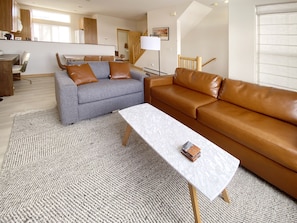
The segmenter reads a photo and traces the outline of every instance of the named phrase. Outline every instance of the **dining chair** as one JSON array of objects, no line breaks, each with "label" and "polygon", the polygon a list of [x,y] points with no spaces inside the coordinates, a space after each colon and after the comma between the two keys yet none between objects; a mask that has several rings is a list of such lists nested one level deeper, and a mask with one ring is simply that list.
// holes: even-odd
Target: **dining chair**
[{"label": "dining chair", "polygon": [[21,77],[21,73],[24,73],[26,70],[30,57],[30,53],[25,51],[24,51],[21,57],[20,64],[18,65],[13,65],[12,70],[13,75],[15,76],[15,74],[19,74],[19,77],[13,77],[18,79],[21,80],[26,80],[30,82],[31,85],[32,83],[33,82],[29,79],[28,79]]},{"label": "dining chair", "polygon": [[101,59],[101,57],[99,56],[94,55],[90,55],[88,56],[84,56],[84,61],[100,61]]},{"label": "dining chair", "polygon": [[104,61],[111,61],[109,62],[115,61],[115,56],[101,56],[101,60]]},{"label": "dining chair", "polygon": [[66,70],[67,68],[67,67],[64,63],[63,65],[60,59],[60,57],[58,53],[56,53],[56,57],[58,65],[61,70]]}]

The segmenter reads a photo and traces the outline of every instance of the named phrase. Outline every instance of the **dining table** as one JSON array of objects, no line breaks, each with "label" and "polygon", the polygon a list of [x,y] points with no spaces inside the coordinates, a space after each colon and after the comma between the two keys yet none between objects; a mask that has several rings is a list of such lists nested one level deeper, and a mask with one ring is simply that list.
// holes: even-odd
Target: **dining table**
[{"label": "dining table", "polygon": [[19,63],[20,55],[18,54],[2,54],[4,55],[0,55],[0,96],[10,96],[14,94],[13,79],[13,77],[12,68],[14,64],[18,64]]}]

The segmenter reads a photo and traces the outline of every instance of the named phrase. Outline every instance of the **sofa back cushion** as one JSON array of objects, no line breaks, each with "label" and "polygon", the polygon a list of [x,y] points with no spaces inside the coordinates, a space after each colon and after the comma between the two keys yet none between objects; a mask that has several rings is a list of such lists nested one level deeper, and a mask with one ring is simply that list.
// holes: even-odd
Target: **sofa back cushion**
[{"label": "sofa back cushion", "polygon": [[106,61],[94,61],[92,62],[88,62],[95,75],[98,79],[105,79],[109,77],[110,73],[109,63]]},{"label": "sofa back cushion", "polygon": [[81,60],[83,61],[70,61],[69,60],[68,65],[75,65],[84,64],[88,63],[90,66],[97,79],[104,79],[109,78],[110,72],[109,62],[107,61],[85,61]]},{"label": "sofa back cushion", "polygon": [[262,86],[237,80],[225,79],[221,88],[219,96],[219,99],[235,104],[253,111],[257,112],[297,125],[297,92],[290,91],[269,87]]},{"label": "sofa back cushion", "polygon": [[218,75],[207,73],[205,72],[192,70],[184,68],[176,68],[175,73],[174,80],[174,84],[175,84],[203,93],[213,97],[217,98],[222,80],[222,77]]}]

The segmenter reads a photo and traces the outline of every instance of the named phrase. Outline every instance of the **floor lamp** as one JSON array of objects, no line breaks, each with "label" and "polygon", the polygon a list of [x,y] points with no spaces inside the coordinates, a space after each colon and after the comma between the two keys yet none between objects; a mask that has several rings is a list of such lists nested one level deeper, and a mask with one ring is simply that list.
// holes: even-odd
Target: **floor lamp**
[{"label": "floor lamp", "polygon": [[159,73],[159,77],[160,75],[160,44],[161,42],[159,37],[153,36],[141,36],[141,49],[149,50],[153,50],[158,51],[158,57]]}]

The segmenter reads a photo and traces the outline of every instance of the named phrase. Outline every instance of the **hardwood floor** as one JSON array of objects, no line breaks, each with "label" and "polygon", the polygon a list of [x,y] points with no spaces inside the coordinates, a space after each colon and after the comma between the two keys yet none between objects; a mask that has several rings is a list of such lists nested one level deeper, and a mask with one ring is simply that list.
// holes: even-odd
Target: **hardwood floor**
[{"label": "hardwood floor", "polygon": [[32,84],[26,80],[14,81],[14,95],[7,97],[2,97],[4,101],[0,101],[0,166],[2,166],[3,159],[8,146],[14,115],[18,113],[31,111],[34,110],[42,110],[52,108],[56,106],[55,94],[54,85],[54,76],[47,76],[43,77],[37,76],[39,77],[31,77],[28,79],[32,80]]}]

